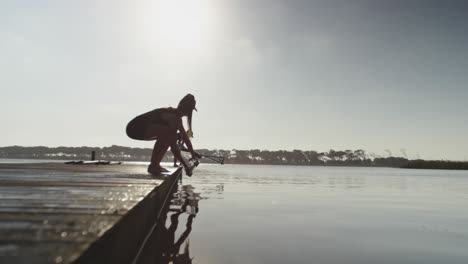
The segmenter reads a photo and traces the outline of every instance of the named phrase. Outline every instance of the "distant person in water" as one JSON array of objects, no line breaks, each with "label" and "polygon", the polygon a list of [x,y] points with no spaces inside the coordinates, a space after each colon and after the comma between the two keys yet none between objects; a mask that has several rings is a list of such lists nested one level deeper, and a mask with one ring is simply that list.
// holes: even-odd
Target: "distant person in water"
[{"label": "distant person in water", "polygon": [[[167,172],[167,170],[161,167],[160,163],[169,147],[170,147],[175,158],[180,161],[184,168],[187,175],[191,177],[193,168],[189,166],[182,156],[179,148],[177,145],[179,131],[182,140],[185,144],[193,158],[200,158],[199,154],[194,151],[189,137],[193,137],[192,126],[192,114],[193,110],[197,111],[195,97],[191,94],[187,94],[179,103],[177,108],[167,107],[169,108],[159,108],[138,116],[131,120],[127,126],[126,131],[127,135],[132,139],[149,141],[156,140],[152,154],[151,161],[147,171],[152,174],[159,174],[162,172]],[[182,117],[187,117],[188,130],[186,131],[183,125]]]}]

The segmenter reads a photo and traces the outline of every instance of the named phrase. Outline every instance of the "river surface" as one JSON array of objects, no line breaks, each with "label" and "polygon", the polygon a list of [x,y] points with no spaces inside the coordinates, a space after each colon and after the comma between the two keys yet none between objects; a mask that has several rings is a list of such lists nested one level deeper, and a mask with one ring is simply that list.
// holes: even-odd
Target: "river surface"
[{"label": "river surface", "polygon": [[[160,263],[184,263],[225,264],[274,263],[363,264],[406,263],[437,264],[468,263],[468,171],[418,170],[383,168],[327,167],[227,165],[209,165],[201,164],[191,178],[184,176],[175,193],[171,204],[164,213],[163,221],[156,236],[160,243],[154,251],[159,251]],[[133,163],[138,167],[148,163]],[[17,160],[19,164],[31,160]],[[3,164],[13,160],[0,160]]]},{"label": "river surface", "polygon": [[390,263],[414,263],[429,264],[468,263],[468,171],[414,170],[383,168],[322,167],[226,165],[222,166],[208,165],[199,167],[191,178],[184,177],[167,218],[166,226],[169,230],[176,217],[178,226],[173,238],[175,244],[179,242],[177,250],[180,263],[279,263],[334,263],[361,264]]}]

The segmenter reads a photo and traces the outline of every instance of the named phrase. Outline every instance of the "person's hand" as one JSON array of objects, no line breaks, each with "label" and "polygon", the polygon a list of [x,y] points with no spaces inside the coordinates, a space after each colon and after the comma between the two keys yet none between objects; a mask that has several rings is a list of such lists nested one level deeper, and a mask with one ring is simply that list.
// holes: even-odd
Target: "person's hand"
[{"label": "person's hand", "polygon": [[186,133],[189,138],[193,138],[193,134],[192,130],[187,130]]}]

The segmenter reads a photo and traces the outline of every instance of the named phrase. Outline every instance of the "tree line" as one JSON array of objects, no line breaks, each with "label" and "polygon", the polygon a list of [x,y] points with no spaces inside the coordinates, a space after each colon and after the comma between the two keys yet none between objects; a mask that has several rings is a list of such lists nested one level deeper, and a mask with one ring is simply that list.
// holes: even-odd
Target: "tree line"
[{"label": "tree line", "polygon": [[[251,150],[227,150],[217,149],[213,150],[205,149],[198,149],[197,152],[204,155],[225,156],[225,164],[257,164],[272,165],[339,166],[363,166],[386,167],[419,168],[450,169],[468,169],[468,162],[434,161],[416,160],[412,160],[402,157],[380,157],[366,153],[363,149],[353,150],[331,150],[324,152],[296,150],[289,151],[283,150],[272,151],[255,149]],[[135,148],[113,145],[109,147],[59,147],[51,148],[42,146],[32,147],[11,146],[9,147],[0,147],[0,158],[29,159],[85,160],[89,160],[92,151],[96,151],[96,159],[115,161],[149,161],[153,150],[149,148]],[[167,152],[164,161],[172,161],[173,159],[171,152]],[[207,163],[213,162],[210,160],[202,160]]]},{"label": "tree line", "polygon": [[[204,155],[209,155],[224,156],[226,164],[259,164],[282,165],[323,165],[346,166],[379,166],[398,167],[408,159],[391,157],[385,158],[371,158],[363,149],[353,150],[336,151],[332,149],[326,152],[308,151],[296,150],[290,151],[282,150],[274,151],[254,149],[252,150],[227,150],[217,149],[213,150],[205,149],[198,149],[197,152]],[[91,151],[96,151],[96,155],[97,159],[128,161],[145,161],[150,160],[152,149],[146,148],[133,148],[114,145],[109,147],[59,147],[51,148],[42,146],[32,147],[11,146],[9,147],[0,147],[0,158],[31,159],[49,159],[72,160],[89,160]],[[167,152],[165,161],[169,161],[173,159],[171,152]],[[212,162],[207,159],[206,162]]]}]

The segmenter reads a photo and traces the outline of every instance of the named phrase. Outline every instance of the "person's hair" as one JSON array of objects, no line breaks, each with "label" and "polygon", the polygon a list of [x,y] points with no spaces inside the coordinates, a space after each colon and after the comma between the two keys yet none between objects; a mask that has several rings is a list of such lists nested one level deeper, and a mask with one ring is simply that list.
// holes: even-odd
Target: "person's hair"
[{"label": "person's hair", "polygon": [[187,121],[188,127],[187,134],[189,137],[193,137],[192,122],[192,114],[194,109],[196,110],[195,106],[196,104],[195,98],[192,94],[188,94],[182,98],[179,103],[177,109],[181,112],[183,116],[187,116]]}]

